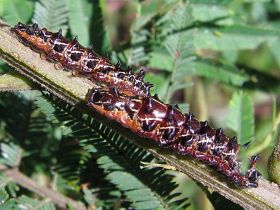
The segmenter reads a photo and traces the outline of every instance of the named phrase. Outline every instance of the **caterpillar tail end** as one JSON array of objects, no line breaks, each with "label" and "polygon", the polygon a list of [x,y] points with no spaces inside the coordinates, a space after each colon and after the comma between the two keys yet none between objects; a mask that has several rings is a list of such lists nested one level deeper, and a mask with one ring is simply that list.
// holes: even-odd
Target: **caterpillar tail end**
[{"label": "caterpillar tail end", "polygon": [[246,176],[248,181],[247,183],[248,187],[254,187],[254,188],[258,187],[258,180],[260,179],[261,175],[261,174],[256,168],[256,163],[258,159],[259,161],[260,157],[259,155],[252,155],[254,156],[250,157],[250,163],[249,168],[246,173]]}]

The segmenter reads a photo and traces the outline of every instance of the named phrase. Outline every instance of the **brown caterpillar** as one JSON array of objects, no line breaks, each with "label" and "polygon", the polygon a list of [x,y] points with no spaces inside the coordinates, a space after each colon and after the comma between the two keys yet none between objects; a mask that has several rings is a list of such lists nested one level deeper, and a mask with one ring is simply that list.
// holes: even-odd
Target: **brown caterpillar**
[{"label": "brown caterpillar", "polygon": [[62,66],[64,69],[72,71],[74,75],[83,75],[94,81],[99,83],[117,87],[124,93],[128,95],[138,95],[145,96],[149,95],[152,84],[143,82],[144,75],[144,71],[140,70],[138,74],[133,74],[130,68],[126,71],[121,68],[119,63],[115,65],[111,64],[106,58],[101,57],[95,53],[92,49],[84,47],[78,43],[77,38],[75,38],[70,42],[63,37],[61,30],[56,33],[49,32],[46,28],[39,29],[37,23],[30,26],[20,23],[11,29],[20,39],[23,43],[39,53],[44,54],[47,60],[54,62]]},{"label": "brown caterpillar", "polygon": [[235,137],[231,139],[226,136],[222,129],[216,129],[211,128],[207,121],[203,122],[199,122],[192,113],[184,114],[176,107],[160,102],[157,97],[128,96],[121,93],[115,88],[108,90],[103,88],[92,90],[91,96],[87,104],[110,119],[118,122],[144,138],[148,138],[163,147],[169,147],[177,153],[181,155],[188,155],[205,163],[213,167],[225,175],[236,185],[240,187],[257,187],[260,174],[255,167],[258,156],[252,156],[250,159],[250,165],[246,175],[242,175],[239,168],[240,164],[237,159],[237,155],[239,146]]},{"label": "brown caterpillar", "polygon": [[223,174],[238,187],[257,187],[260,174],[255,167],[258,157],[257,155],[250,157],[250,165],[245,175],[240,172],[240,163],[237,159],[237,154],[239,150],[239,146],[236,138],[230,138],[225,135],[222,129],[213,129],[207,121],[199,122],[192,113],[187,114],[183,114],[177,106],[171,106],[160,101],[156,95],[151,98],[149,90],[152,85],[143,82],[144,72],[142,71],[135,75],[130,71],[123,71],[119,65],[113,65],[105,58],[100,57],[91,49],[82,47],[75,39],[69,42],[61,35],[61,30],[57,33],[51,33],[44,28],[40,30],[36,24],[29,26],[20,23],[11,30],[18,36],[22,42],[30,47],[34,50],[45,54],[48,60],[61,64],[63,68],[73,71],[75,75],[79,75],[86,76],[94,82],[101,84],[100,89],[93,89],[88,100],[88,106],[110,119],[116,121],[140,136],[151,140],[161,147],[166,147],[170,148],[178,154],[183,155],[187,155],[199,160],[211,166]]}]

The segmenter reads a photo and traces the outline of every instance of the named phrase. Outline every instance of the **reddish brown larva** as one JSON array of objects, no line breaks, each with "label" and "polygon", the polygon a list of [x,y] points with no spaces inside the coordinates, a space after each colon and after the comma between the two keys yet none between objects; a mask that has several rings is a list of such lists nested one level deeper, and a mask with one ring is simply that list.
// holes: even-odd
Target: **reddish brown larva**
[{"label": "reddish brown larva", "polygon": [[251,157],[250,162],[250,166],[245,176],[241,174],[239,167],[240,163],[237,160],[237,155],[239,148],[236,138],[231,139],[226,136],[221,129],[215,130],[209,126],[208,121],[200,122],[190,113],[185,115],[177,108],[161,102],[154,97],[130,96],[124,95],[118,92],[115,88],[109,90],[103,89],[94,89],[88,102],[88,105],[112,120],[116,121],[143,137],[151,140],[160,146],[170,148],[179,154],[191,156],[213,167],[225,175],[236,185],[240,187],[257,187],[260,174],[255,167],[258,156]]},{"label": "reddish brown larva", "polygon": [[36,51],[45,54],[48,60],[54,62],[61,64],[64,69],[73,71],[74,74],[79,75],[83,75],[96,82],[104,83],[112,87],[116,87],[124,93],[128,95],[137,95],[146,96],[150,94],[150,89],[152,85],[143,81],[144,71],[141,71],[137,74],[133,74],[130,68],[126,71],[121,69],[120,65],[113,65],[105,58],[99,56],[91,49],[85,48],[79,44],[76,38],[69,42],[62,36],[61,31],[54,33],[48,31],[44,28],[39,30],[37,23],[30,26],[20,23],[18,23],[12,30],[20,39],[25,44],[29,46]]},{"label": "reddish brown larva", "polygon": [[225,135],[222,129],[214,129],[206,122],[199,122],[191,113],[184,114],[176,107],[160,102],[156,96],[151,97],[149,91],[151,84],[143,82],[144,72],[142,71],[135,75],[130,71],[123,71],[119,65],[113,65],[105,58],[100,57],[89,48],[85,48],[78,43],[76,38],[69,42],[61,35],[61,30],[57,33],[51,33],[44,28],[40,30],[36,24],[29,26],[20,23],[11,30],[18,36],[22,42],[38,52],[45,54],[48,60],[61,64],[63,68],[73,71],[75,75],[83,75],[96,82],[103,85],[98,89],[93,89],[87,105],[110,119],[118,122],[140,136],[151,140],[160,146],[170,148],[180,155],[187,155],[204,162],[228,177],[231,182],[240,187],[257,187],[260,174],[255,167],[258,156],[252,156],[250,159],[250,166],[245,175],[241,174],[240,169],[240,164],[237,160],[237,155],[239,148],[236,138],[230,138]]}]

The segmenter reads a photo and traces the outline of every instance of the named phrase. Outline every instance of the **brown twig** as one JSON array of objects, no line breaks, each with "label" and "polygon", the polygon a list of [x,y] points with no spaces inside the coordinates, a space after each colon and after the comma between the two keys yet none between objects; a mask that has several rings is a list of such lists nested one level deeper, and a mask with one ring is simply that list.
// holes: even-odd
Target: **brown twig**
[{"label": "brown twig", "polygon": [[275,134],[276,139],[277,137],[277,141],[274,150],[269,158],[268,163],[268,173],[270,180],[271,180],[279,184],[280,184],[280,124],[277,124],[277,128]]},{"label": "brown twig", "polygon": [[68,207],[72,207],[73,209],[82,210],[86,210],[86,208],[83,204],[76,201],[63,195],[58,192],[46,187],[38,185],[37,183],[25,175],[20,172],[17,168],[8,168],[3,165],[0,165],[0,170],[4,175],[8,177],[13,181],[20,186],[29,190],[45,198],[46,197],[58,207],[63,209],[67,209]]}]

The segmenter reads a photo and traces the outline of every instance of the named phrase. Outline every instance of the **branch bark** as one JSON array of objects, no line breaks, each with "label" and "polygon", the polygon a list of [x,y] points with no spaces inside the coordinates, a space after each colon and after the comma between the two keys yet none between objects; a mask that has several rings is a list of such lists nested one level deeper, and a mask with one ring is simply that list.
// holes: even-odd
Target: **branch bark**
[{"label": "branch bark", "polygon": [[0,165],[0,170],[4,175],[8,177],[13,181],[24,188],[28,189],[32,192],[34,192],[43,197],[46,197],[50,199],[50,201],[60,208],[64,209],[68,209],[69,206],[73,208],[74,209],[82,210],[86,210],[86,207],[81,203],[79,203],[59,193],[58,192],[46,187],[40,186],[35,182],[31,179],[23,174],[16,168],[8,168],[2,165]]},{"label": "branch bark", "polygon": [[[178,156],[170,151],[162,149],[148,143],[128,130],[123,128],[114,122],[110,122],[105,118],[97,114],[93,114],[97,119],[106,125],[112,128],[136,144],[142,147],[177,170],[186,174],[202,184],[212,191],[216,191],[228,199],[248,209],[280,209],[280,190],[277,184],[270,183],[264,179],[260,180],[258,188],[250,189],[237,189],[226,182],[223,176],[221,176],[214,170],[197,161],[191,159],[187,157]],[[93,85],[89,83],[87,79],[80,78],[71,76],[71,72],[57,71],[52,63],[42,60],[39,54],[34,52],[27,47],[19,43],[15,36],[9,32],[9,27],[0,22],[0,57],[21,74],[29,78],[42,87],[52,93],[64,100],[73,105],[80,106],[80,104],[85,104],[86,95]],[[86,112],[85,106],[80,109]]]},{"label": "branch bark", "polygon": [[269,158],[268,163],[268,167],[267,165],[268,170],[268,174],[270,179],[271,180],[279,184],[280,184],[280,124],[277,124],[276,132],[275,136],[276,134],[277,141],[274,150]]}]

